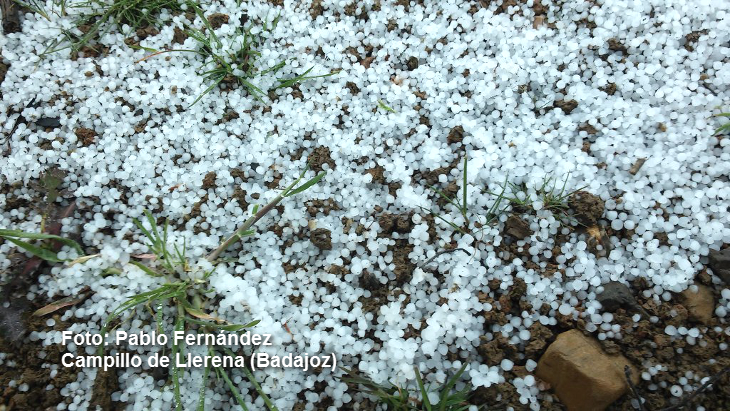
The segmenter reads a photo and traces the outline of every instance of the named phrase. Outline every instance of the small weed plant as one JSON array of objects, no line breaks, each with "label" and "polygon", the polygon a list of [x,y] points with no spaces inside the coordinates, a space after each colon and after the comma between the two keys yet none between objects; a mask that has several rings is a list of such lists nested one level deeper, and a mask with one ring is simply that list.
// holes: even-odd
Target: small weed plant
[{"label": "small weed plant", "polygon": [[[550,211],[561,224],[566,224],[570,218],[568,211],[568,198],[576,192],[582,190],[585,186],[572,190],[567,190],[568,174],[560,187],[556,178],[551,176],[545,177],[540,185],[529,190],[526,184],[515,184],[505,180],[499,193],[484,189],[480,192],[495,197],[488,209],[476,212],[468,208],[468,184],[467,180],[468,160],[465,156],[463,163],[463,170],[460,195],[451,196],[434,186],[429,186],[432,191],[459,213],[463,221],[461,225],[432,210],[422,208],[460,233],[472,235],[497,222],[498,217],[511,206],[516,211],[535,211],[535,199],[542,203],[542,208]],[[530,196],[530,191],[534,192],[535,196]]]},{"label": "small weed plant", "polygon": [[15,0],[18,4],[35,12],[51,22],[51,15],[65,16],[72,14],[76,16],[73,23],[74,29],[61,28],[61,36],[50,43],[44,54],[51,53],[69,48],[76,53],[86,46],[93,47],[93,43],[114,27],[121,29],[124,25],[128,26],[131,32],[149,26],[159,26],[159,15],[163,10],[174,11],[182,11],[184,3],[180,0],[115,0],[111,1],[97,0],[88,0],[70,3],[65,0],[52,0],[50,11],[46,9],[46,2],[38,0]]},{"label": "small weed plant", "polygon": [[505,200],[504,191],[506,187],[506,181],[501,194],[494,194],[495,198],[490,207],[482,213],[473,213],[468,207],[468,189],[467,174],[468,160],[466,156],[463,161],[463,169],[461,195],[452,197],[447,194],[443,191],[433,186],[428,187],[459,212],[464,222],[461,226],[452,220],[447,219],[433,210],[424,209],[435,217],[446,223],[453,229],[463,234],[472,234],[473,230],[469,227],[473,226],[479,229],[495,223],[497,219],[506,209],[508,205],[502,206],[503,200]]},{"label": "small weed plant", "polygon": [[[416,381],[417,391],[397,386],[391,383],[379,384],[346,368],[342,368],[348,376],[341,378],[344,382],[357,385],[362,392],[376,397],[380,403],[384,404],[389,411],[411,411],[415,410],[428,411],[463,411],[469,409],[470,405],[466,400],[471,388],[467,385],[461,390],[457,391],[453,389],[468,365],[465,363],[440,389],[433,391],[424,383],[418,367],[414,366]],[[438,398],[437,402],[432,400],[434,395]]]},{"label": "small weed plant", "polygon": [[568,174],[559,189],[557,179],[551,176],[545,177],[540,185],[535,187],[530,191],[524,183],[519,185],[511,183],[506,183],[510,190],[510,194],[506,196],[502,195],[515,209],[526,211],[528,210],[535,211],[535,204],[529,192],[534,191],[536,197],[542,205],[542,209],[550,211],[557,220],[565,224],[570,217],[568,213],[568,200],[570,196],[586,187],[587,186],[583,186],[574,190],[567,190]]},{"label": "small weed plant", "polygon": [[310,76],[313,66],[302,73],[292,77],[276,79],[274,85],[265,91],[255,84],[255,78],[278,73],[286,64],[286,59],[270,67],[261,69],[259,59],[261,55],[260,51],[264,46],[279,22],[280,15],[269,21],[266,17],[261,24],[261,28],[255,28],[253,21],[247,26],[237,28],[231,38],[221,40],[200,8],[191,4],[192,7],[204,23],[204,31],[189,26],[185,33],[197,43],[196,49],[176,49],[157,51],[139,61],[143,61],[149,58],[163,53],[174,52],[188,52],[197,54],[203,62],[200,74],[208,85],[206,89],[198,96],[190,106],[194,105],[204,96],[223,83],[230,84],[236,84],[245,88],[250,95],[262,103],[269,92],[282,88],[290,87],[307,80],[326,77],[336,74],[336,72]]},{"label": "small weed plant", "polygon": [[[252,215],[225,241],[205,258],[211,267],[198,272],[201,268],[190,264],[185,254],[185,243],[180,248],[177,244],[170,247],[167,221],[160,226],[150,212],[145,212],[146,224],[135,219],[137,226],[147,239],[149,251],[154,255],[153,263],[148,265],[135,261],[129,262],[149,275],[162,279],[162,284],[156,289],[133,296],[114,309],[105,319],[101,328],[101,334],[105,335],[119,324],[119,319],[126,314],[132,314],[137,307],[144,306],[150,310],[160,333],[164,333],[164,307],[175,307],[174,332],[197,329],[199,333],[214,334],[222,332],[243,332],[259,322],[255,320],[245,324],[233,324],[207,313],[205,294],[214,291],[208,281],[222,255],[232,244],[255,234],[254,225],[284,199],[300,193],[314,185],[325,175],[324,171],[302,184],[306,170],[301,175],[270,202],[262,207],[254,207]],[[85,255],[82,248],[77,242],[55,235],[2,229],[0,233],[1,237],[36,256],[52,263],[66,262],[70,265],[84,262],[98,255]],[[197,410],[204,410],[205,392],[211,370],[226,384],[241,408],[247,410],[246,403],[224,368],[208,364],[204,373]],[[182,410],[180,383],[181,371],[172,363],[171,376],[176,410]],[[243,368],[242,370],[270,411],[276,408],[259,386],[250,370]],[[51,245],[54,240],[74,249],[78,257],[74,259],[61,258]],[[64,301],[51,304],[37,312],[46,314],[69,305]],[[172,355],[177,356],[186,348],[172,339]],[[211,356],[222,355],[209,345],[207,353]],[[232,356],[236,354],[224,348],[222,353]],[[98,349],[98,355],[103,355],[103,344]]]},{"label": "small weed plant", "polygon": [[[730,121],[720,126],[715,130],[714,135],[717,135],[726,133],[730,133]],[[720,112],[722,113],[715,114],[714,117],[724,117],[730,119],[730,112]]]}]

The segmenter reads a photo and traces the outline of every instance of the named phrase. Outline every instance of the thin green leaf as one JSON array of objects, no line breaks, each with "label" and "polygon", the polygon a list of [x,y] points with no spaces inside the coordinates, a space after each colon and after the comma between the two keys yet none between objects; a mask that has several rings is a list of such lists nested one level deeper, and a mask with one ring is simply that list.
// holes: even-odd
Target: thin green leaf
[{"label": "thin green leaf", "polygon": [[85,255],[81,246],[76,241],[55,235],[43,233],[28,233],[18,230],[0,229],[0,237],[8,239],[10,237],[32,239],[42,240],[46,239],[50,240],[54,240],[75,249],[80,257]]},{"label": "thin green leaf", "polygon": [[[451,379],[449,379],[443,388],[440,398],[446,398],[453,387],[459,379],[465,370],[468,364],[465,362]],[[439,410],[443,411],[445,410],[444,404],[439,406]]]},{"label": "thin green leaf", "polygon": [[466,215],[467,207],[467,156],[465,156],[464,159],[463,185],[462,187],[463,193],[463,203],[462,214]]},{"label": "thin green leaf", "polygon": [[290,197],[306,190],[312,186],[316,184],[326,175],[326,171],[322,171],[316,176],[300,186],[289,191],[283,197]]},{"label": "thin green leaf", "polygon": [[205,404],[207,384],[211,368],[209,363],[207,364],[204,371],[203,380],[201,386],[199,390],[199,400],[198,404],[197,411],[205,411]]},{"label": "thin green leaf", "polygon": [[131,264],[139,268],[147,274],[154,277],[159,277],[163,276],[163,275],[153,270],[140,262],[134,261],[129,261],[129,264]]},{"label": "thin green leaf", "polygon": [[[180,370],[177,364],[177,356],[181,351],[182,347],[173,340],[172,353],[173,357],[172,372],[173,388],[175,404],[175,411],[183,411],[180,389]],[[179,315],[175,325],[175,332],[184,331],[184,316]]]},{"label": "thin green leaf", "polygon": [[377,100],[378,104],[378,108],[379,107],[387,111],[392,113],[396,113],[396,111],[392,108],[388,106],[383,102],[381,100]]},{"label": "thin green leaf", "polygon": [[429,399],[427,390],[422,380],[418,367],[414,365],[414,370],[417,383],[422,396],[422,402],[424,407],[426,411],[431,411],[431,404]]},{"label": "thin green leaf", "polygon": [[[263,400],[267,407],[271,411],[278,411],[278,408],[274,405],[266,394],[261,388],[252,372],[246,367],[242,367],[243,372],[245,373],[250,383],[252,384],[259,395]],[[223,350],[230,356],[236,356],[228,347],[223,347]]]},{"label": "thin green leaf", "polygon": [[66,261],[58,258],[57,253],[47,249],[39,247],[24,241],[9,237],[3,237],[8,241],[9,241],[26,250],[32,254],[44,260],[51,262],[57,262],[55,263]]},{"label": "thin green leaf", "polygon": [[245,411],[249,411],[245,404],[245,402],[241,396],[238,390],[228,376],[224,369],[220,367],[216,367],[216,370],[219,375],[221,375],[224,380],[229,388],[231,392],[241,408]]}]

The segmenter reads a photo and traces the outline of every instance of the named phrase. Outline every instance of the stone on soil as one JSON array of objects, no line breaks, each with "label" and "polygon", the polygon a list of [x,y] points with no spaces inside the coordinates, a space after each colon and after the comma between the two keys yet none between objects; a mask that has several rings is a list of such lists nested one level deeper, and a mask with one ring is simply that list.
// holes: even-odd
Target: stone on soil
[{"label": "stone on soil", "polygon": [[628,391],[628,386],[625,380],[624,367],[628,365],[632,371],[632,381],[638,384],[638,373],[634,366],[622,355],[610,356],[603,351],[599,343],[592,338],[586,336],[577,330],[570,330],[559,335],[540,359],[535,374],[541,379],[549,383],[563,404],[567,407],[568,411],[602,411]]},{"label": "stone on soil", "polygon": [[715,309],[714,298],[711,290],[709,287],[702,285],[697,285],[698,289],[697,292],[688,289],[681,293],[682,299],[682,305],[688,310],[689,319],[707,325],[710,323]]},{"label": "stone on soil", "polygon": [[709,266],[712,271],[716,275],[727,284],[730,285],[730,248],[727,248],[723,250],[710,250],[709,255]]}]

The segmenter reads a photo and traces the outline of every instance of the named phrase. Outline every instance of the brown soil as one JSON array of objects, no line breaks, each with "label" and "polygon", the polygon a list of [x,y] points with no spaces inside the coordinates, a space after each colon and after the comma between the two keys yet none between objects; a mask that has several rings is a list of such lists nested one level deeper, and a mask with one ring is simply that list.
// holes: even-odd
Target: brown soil
[{"label": "brown soil", "polygon": [[75,130],[75,134],[78,139],[83,146],[89,146],[95,142],[97,134],[94,130],[87,128],[79,128]]},{"label": "brown soil", "polygon": [[578,222],[586,226],[594,226],[599,218],[601,218],[603,214],[605,204],[599,197],[585,191],[578,191],[571,195],[568,200],[568,204]]},{"label": "brown soil", "polygon": [[332,248],[331,231],[323,228],[313,230],[310,234],[310,240],[315,246],[321,250],[331,250]]},{"label": "brown soil", "polygon": [[317,172],[323,171],[322,164],[328,164],[331,171],[335,169],[335,162],[331,158],[331,153],[328,147],[320,146],[314,149],[308,157],[307,159],[310,165],[311,169]]},{"label": "brown soil", "polygon": [[228,23],[229,21],[229,16],[225,14],[219,13],[214,13],[208,17],[208,20],[210,24],[213,29],[217,29],[221,27],[223,25]]}]

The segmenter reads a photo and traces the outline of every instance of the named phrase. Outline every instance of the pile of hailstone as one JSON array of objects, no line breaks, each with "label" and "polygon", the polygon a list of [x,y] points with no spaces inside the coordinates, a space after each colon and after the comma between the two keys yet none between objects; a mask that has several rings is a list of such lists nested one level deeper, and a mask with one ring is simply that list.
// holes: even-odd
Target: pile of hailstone
[{"label": "pile of hailstone", "polygon": [[[192,262],[206,255],[249,216],[254,204],[264,204],[277,194],[275,178],[287,185],[303,168],[314,149],[328,146],[330,158],[320,164],[327,177],[300,197],[293,197],[259,224],[258,233],[233,251],[233,260],[217,266],[210,280],[218,299],[215,315],[234,323],[262,320],[252,331],[274,335],[270,353],[334,353],[342,365],[353,367],[376,382],[413,384],[415,363],[432,387],[442,383],[467,360],[463,382],[475,387],[512,383],[524,403],[537,410],[542,394],[532,374],[514,379],[507,374],[520,359],[510,357],[497,366],[484,365],[475,350],[482,336],[491,339],[499,332],[518,348],[529,342],[531,324],[555,325],[556,315],[585,316],[598,338],[620,338],[619,328],[594,300],[597,288],[608,282],[647,278],[658,303],[687,288],[704,265],[709,251],[730,242],[729,139],[714,138],[716,107],[730,103],[729,3],[708,1],[566,2],[542,0],[544,22],[537,25],[533,0],[502,7],[500,2],[396,2],[384,0],[355,2],[354,14],[346,1],[278,2],[219,0],[203,5],[204,14],[223,13],[231,18],[216,33],[230,37],[243,15],[251,21],[280,13],[281,18],[260,58],[262,69],[286,60],[277,77],[291,77],[313,66],[313,73],[340,73],[279,90],[277,98],[259,104],[243,88],[215,89],[189,107],[208,86],[199,74],[201,63],[194,53],[172,53],[141,60],[150,52],[125,46],[124,35],[114,27],[99,40],[110,51],[98,57],[70,59],[68,50],[39,56],[72,17],[22,16],[22,32],[0,36],[1,60],[10,67],[0,88],[1,172],[5,189],[0,195],[0,226],[38,232],[42,216],[33,207],[8,208],[10,198],[38,199],[31,184],[50,168],[66,171],[63,187],[80,208],[63,222],[65,234],[78,233],[85,247],[98,249],[101,256],[82,264],[56,267],[30,290],[29,298],[58,299],[90,285],[94,296],[63,313],[73,332],[99,332],[103,318],[128,297],[159,287],[160,281],[127,264],[133,255],[149,252],[133,222],[147,208],[172,222],[171,242],[185,243]],[[484,211],[492,200],[479,187],[497,191],[504,180],[533,187],[552,176],[599,196],[607,205],[602,221],[615,230],[634,230],[631,239],[610,238],[611,252],[602,258],[589,251],[585,238],[570,231],[557,259],[565,275],[548,277],[526,267],[528,261],[499,252],[506,213],[477,237],[460,233],[437,219],[435,236],[429,235],[423,209],[439,209],[445,219],[462,224],[457,210],[437,207],[435,194],[415,176],[455,164],[438,183],[461,182],[464,155],[468,157],[469,208]],[[303,401],[310,410],[326,399],[334,410],[363,398],[331,374],[279,369],[255,373],[260,384],[281,410]],[[362,302],[372,296],[359,282],[366,272],[388,289],[395,279],[394,245],[405,239],[413,249],[407,257],[416,268],[450,244],[469,251],[441,254],[429,265],[438,271],[415,268],[412,277],[374,311],[365,310]],[[119,372],[120,391],[113,396],[131,409],[171,409],[171,386],[159,387],[147,370],[129,368]],[[494,279],[506,290],[518,278],[526,284],[525,300],[535,308],[547,303],[550,313],[525,312],[501,327],[485,323],[482,313],[498,309],[478,299]],[[567,228],[534,197],[528,221],[532,234],[520,243],[537,264],[552,255],[556,235]],[[169,47],[176,27],[202,26],[200,18],[162,13],[159,34],[141,40],[142,47],[159,50]],[[97,370],[84,369],[62,392],[72,403],[66,410],[88,407]],[[382,235],[378,211],[412,216],[411,232]],[[196,405],[202,369],[187,369],[182,377],[184,409]],[[223,409],[235,403],[226,389],[211,384],[206,393],[208,409]],[[302,233],[313,224],[331,231],[331,250],[320,250]],[[128,332],[151,331],[154,323],[140,310],[121,326]],[[305,202],[331,199],[337,208],[310,216]],[[724,289],[716,314],[727,331],[730,291]],[[234,379],[247,402],[263,407],[245,379]],[[83,145],[74,132],[83,127],[98,133],[92,144]],[[60,342],[60,333],[51,331],[33,335],[46,346]],[[44,129],[33,122],[46,117],[59,117],[60,127]],[[0,267],[8,269],[12,245],[0,245]],[[446,136],[453,127],[463,127],[463,140],[449,144]],[[265,89],[275,84],[274,77],[260,76],[255,83]],[[123,275],[100,276],[101,270],[124,266]],[[575,101],[573,110],[553,108],[557,102]],[[647,160],[636,174],[629,171],[639,157]],[[216,183],[203,189],[203,178],[212,172]],[[70,351],[93,353],[93,347],[68,347]],[[666,233],[669,246],[659,245],[657,233]],[[624,44],[624,52],[611,49],[609,40]],[[146,356],[151,347],[129,347]],[[190,37],[179,48],[197,47]],[[686,34],[701,33],[690,46]],[[529,374],[537,367],[531,359],[525,366]],[[373,169],[382,170],[383,180],[375,180]]]}]

